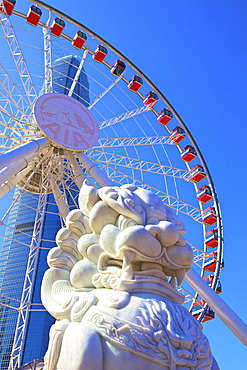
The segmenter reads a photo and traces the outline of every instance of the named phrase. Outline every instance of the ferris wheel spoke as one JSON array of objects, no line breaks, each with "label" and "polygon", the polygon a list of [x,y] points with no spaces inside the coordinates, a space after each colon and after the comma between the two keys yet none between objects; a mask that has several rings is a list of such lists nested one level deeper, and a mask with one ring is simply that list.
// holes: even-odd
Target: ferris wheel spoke
[{"label": "ferris wheel spoke", "polygon": [[51,37],[49,27],[51,17],[51,13],[49,11],[49,16],[46,24],[47,25],[42,27],[44,44],[44,89],[45,93],[48,93],[52,91],[52,49],[51,51],[52,46],[51,41]]},{"label": "ferris wheel spoke", "polygon": [[[25,111],[29,110],[30,111],[28,106],[27,105],[28,103],[25,98],[22,94],[21,92],[14,83],[14,82],[6,71],[0,63],[0,69],[4,72],[1,74],[3,77],[0,81],[0,83],[2,91],[0,91],[1,95],[2,95],[6,102],[5,106],[6,108],[8,104],[9,105],[11,109],[12,115],[16,115],[16,117],[18,113],[20,116],[20,120],[26,121],[26,123],[32,123],[32,116]],[[14,112],[14,107],[16,111],[16,113],[14,113]]]},{"label": "ferris wheel spoke", "polygon": [[98,149],[102,148],[103,149],[106,147],[113,147],[117,148],[121,147],[136,146],[142,145],[143,146],[147,145],[148,146],[155,145],[170,144],[170,139],[169,141],[170,136],[154,136],[152,137],[137,137],[129,138],[131,137],[119,138],[115,138],[99,139],[98,143],[94,146],[94,149]]},{"label": "ferris wheel spoke", "polygon": [[[19,202],[20,195],[22,194],[23,190],[27,189],[32,179],[34,173],[29,173],[29,170],[27,176],[24,176],[24,181],[22,186],[16,194],[10,206],[1,218],[1,222],[3,225],[4,220],[5,220],[16,203]],[[44,149],[47,151],[42,152],[43,156],[37,161],[36,168],[42,168],[42,166],[47,160],[50,156],[52,152],[53,148],[48,148],[48,150]],[[3,184],[1,190],[5,191],[5,189],[8,193],[8,188],[14,187],[15,183],[15,177],[13,183],[14,184],[12,187],[12,177],[8,182]],[[42,174],[43,179],[48,176],[48,171],[44,171],[43,176]],[[44,190],[48,187],[44,185]],[[45,166],[45,169],[47,169],[47,166]],[[25,170],[26,169],[22,170],[25,171]],[[19,175],[20,174],[16,175],[19,176]]]},{"label": "ferris wheel spoke", "polygon": [[111,85],[102,92],[94,101],[90,106],[89,104],[88,110],[92,109],[110,90],[122,79],[123,74],[118,77],[118,78],[113,81]]},{"label": "ferris wheel spoke", "polygon": [[145,188],[154,192],[160,197],[163,202],[169,204],[169,206],[175,210],[180,212],[189,216],[197,222],[202,223],[201,210],[183,201],[163,192],[160,190],[137,179],[129,175],[124,172],[118,170],[118,168],[111,167],[111,164],[99,162],[99,164],[106,168],[112,172],[111,176],[114,180],[114,182],[121,184],[124,182],[126,183],[126,179],[130,180],[134,185],[139,185]]},{"label": "ferris wheel spoke", "polygon": [[9,18],[2,13],[0,13],[0,21],[7,41],[19,74],[20,80],[22,81],[22,85],[25,91],[25,93],[29,102],[30,108],[32,107],[33,101],[37,96],[37,94],[34,86],[35,86],[33,82],[27,66],[25,60],[24,56],[22,52],[16,36],[14,30],[13,26],[12,26]]},{"label": "ferris wheel spoke", "polygon": [[[141,171],[145,171],[157,174],[162,175],[170,176],[182,179],[187,179],[189,174],[188,170],[179,169],[169,166],[163,165],[158,163],[154,163],[146,161],[139,159],[132,158],[114,153],[111,153],[103,151],[92,150],[92,157],[97,161],[107,164],[108,163],[114,165],[120,166],[121,167],[125,167]],[[106,156],[108,160],[104,160],[104,156]]]},{"label": "ferris wheel spoke", "polygon": [[70,164],[75,176],[75,181],[79,189],[80,189],[83,183],[83,182],[86,178],[85,174],[83,173],[81,168],[77,160],[76,159],[75,155],[71,152],[70,151],[66,151],[66,155],[70,163]]},{"label": "ferris wheel spoke", "polygon": [[73,93],[76,85],[77,84],[85,61],[89,50],[87,49],[86,49],[83,54],[83,56],[80,62],[80,65],[78,66],[77,71],[74,78],[71,86],[68,93],[68,96],[72,96]]},{"label": "ferris wheel spoke", "polygon": [[[26,121],[22,121],[15,116],[15,115],[8,111],[5,107],[1,106],[0,107],[1,118],[2,116],[3,120],[1,123],[2,125],[10,129],[16,133],[19,131],[16,131],[17,128],[22,129],[26,126],[27,128],[27,123]],[[5,114],[8,118],[9,116],[9,121],[7,124],[5,121],[4,116]],[[31,128],[28,128],[28,131],[31,131]],[[14,126],[13,124],[14,121]],[[12,126],[11,124],[12,122]]]},{"label": "ferris wheel spoke", "polygon": [[122,121],[135,116],[144,112],[148,111],[152,109],[152,105],[151,104],[146,106],[144,105],[133,110],[111,118],[111,119],[106,120],[99,123],[99,128],[102,129],[115,124]]},{"label": "ferris wheel spoke", "polygon": [[108,178],[104,172],[100,170],[97,164],[90,159],[83,153],[75,153],[76,156],[82,164],[83,166],[94,179],[102,186],[112,186],[113,184],[113,182]]},{"label": "ferris wheel spoke", "polygon": [[54,196],[59,212],[59,214],[63,219],[65,222],[66,216],[67,216],[69,212],[69,208],[66,196],[65,196],[64,192],[61,191],[56,183],[56,182],[53,176],[50,176],[49,180]]}]

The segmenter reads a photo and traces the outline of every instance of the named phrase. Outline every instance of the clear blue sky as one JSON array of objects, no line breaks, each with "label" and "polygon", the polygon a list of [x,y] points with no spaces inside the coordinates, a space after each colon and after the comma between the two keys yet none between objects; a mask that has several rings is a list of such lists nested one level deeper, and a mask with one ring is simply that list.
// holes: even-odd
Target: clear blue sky
[{"label": "clear blue sky", "polygon": [[[84,24],[109,42],[125,55],[145,73],[167,97],[186,123],[200,147],[214,180],[222,210],[225,236],[225,268],[222,272],[221,281],[224,289],[221,296],[242,319],[247,323],[246,271],[247,252],[246,237],[244,233],[246,212],[246,147],[245,128],[247,117],[246,107],[247,99],[246,89],[247,83],[247,50],[246,46],[247,30],[247,0],[128,0],[124,1],[96,0],[49,0],[48,3]],[[214,354],[222,370],[246,370],[246,348],[218,318],[204,324],[204,332],[208,337]]]}]

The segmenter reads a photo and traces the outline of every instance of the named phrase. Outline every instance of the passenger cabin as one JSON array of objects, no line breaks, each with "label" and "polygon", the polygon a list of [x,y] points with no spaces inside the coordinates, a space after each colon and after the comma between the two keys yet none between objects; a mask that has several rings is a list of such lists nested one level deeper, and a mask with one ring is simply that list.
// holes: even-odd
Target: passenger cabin
[{"label": "passenger cabin", "polygon": [[181,159],[187,162],[189,162],[194,159],[197,155],[197,154],[194,147],[193,147],[189,145],[187,145],[183,150],[181,154]]},{"label": "passenger cabin", "polygon": [[206,172],[205,174],[204,169],[201,165],[197,165],[193,167],[190,172],[189,179],[191,181],[196,182],[196,183],[201,181],[202,179],[206,177]]},{"label": "passenger cabin", "polygon": [[[203,311],[206,303],[203,299],[202,299],[193,303],[192,312],[191,312],[193,316],[197,319]],[[204,317],[202,321],[205,322],[215,318],[215,312],[209,307],[208,307]]]},{"label": "passenger cabin", "polygon": [[41,17],[42,13],[41,9],[33,5],[29,8],[29,9],[26,20],[26,22],[33,26],[37,26],[38,23]]},{"label": "passenger cabin", "polygon": [[3,3],[5,10],[6,14],[9,16],[11,16],[12,13],[16,3],[16,0],[4,0]]},{"label": "passenger cabin", "polygon": [[208,231],[207,231],[205,235],[205,243],[208,247],[215,248],[218,246],[218,230],[216,229],[212,229]]},{"label": "passenger cabin", "polygon": [[81,31],[77,31],[76,35],[75,35],[73,40],[72,42],[72,46],[73,46],[78,49],[82,49],[83,46],[87,39],[87,35],[83,32]]},{"label": "passenger cabin", "polygon": [[[205,277],[203,279],[212,289],[214,279],[214,275],[209,275]],[[218,279],[217,286],[215,291],[218,295],[219,294],[222,292],[222,286],[219,280]]]},{"label": "passenger cabin", "polygon": [[205,203],[212,199],[213,197],[212,192],[209,186],[205,185],[203,186],[197,190],[197,198],[200,202]]},{"label": "passenger cabin", "polygon": [[170,110],[165,108],[165,109],[162,110],[157,118],[157,120],[160,124],[164,125],[168,124],[173,117],[173,116]]},{"label": "passenger cabin", "polygon": [[119,76],[117,77],[121,76],[121,75],[124,71],[126,67],[124,62],[119,59],[117,59],[111,69],[111,73],[114,75]]},{"label": "passenger cabin", "polygon": [[92,54],[92,58],[96,61],[100,63],[104,60],[108,52],[106,48],[102,45],[98,45],[93,55]]},{"label": "passenger cabin", "polygon": [[[205,255],[204,263],[203,266],[204,270],[210,271],[211,272],[215,272],[217,264],[218,263],[217,260],[218,253],[215,251]],[[221,266],[223,269],[224,265],[224,262],[222,262]]]},{"label": "passenger cabin", "polygon": [[65,22],[60,18],[56,17],[53,22],[51,28],[51,34],[57,37],[59,37],[62,33],[63,30],[65,26]]},{"label": "passenger cabin", "polygon": [[203,223],[207,225],[211,225],[215,223],[217,220],[216,211],[214,207],[208,207],[203,211],[202,218]]},{"label": "passenger cabin", "polygon": [[180,142],[184,139],[186,135],[184,129],[178,126],[176,127],[172,130],[170,137],[170,140],[175,143],[179,143]]},{"label": "passenger cabin", "polygon": [[158,96],[154,91],[150,91],[146,96],[143,101],[144,106],[145,105],[154,104],[158,101]]},{"label": "passenger cabin", "polygon": [[143,81],[140,76],[136,75],[134,75],[129,82],[127,86],[128,86],[128,89],[134,92],[137,92],[142,85],[143,85]]}]

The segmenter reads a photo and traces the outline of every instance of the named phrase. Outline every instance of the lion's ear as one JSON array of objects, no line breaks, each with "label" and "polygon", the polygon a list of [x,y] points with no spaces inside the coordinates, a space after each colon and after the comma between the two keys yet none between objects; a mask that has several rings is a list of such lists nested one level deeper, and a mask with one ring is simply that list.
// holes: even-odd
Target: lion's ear
[{"label": "lion's ear", "polygon": [[79,194],[79,201],[78,201],[81,212],[85,215],[89,217],[90,213],[90,212],[93,207],[100,199],[98,195],[98,192],[96,188],[87,184],[87,182],[86,180],[84,181]]}]

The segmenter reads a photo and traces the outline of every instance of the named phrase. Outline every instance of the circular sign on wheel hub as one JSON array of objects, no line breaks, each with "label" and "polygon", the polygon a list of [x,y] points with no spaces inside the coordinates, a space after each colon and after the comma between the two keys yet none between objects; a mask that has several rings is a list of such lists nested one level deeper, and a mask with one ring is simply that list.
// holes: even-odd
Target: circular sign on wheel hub
[{"label": "circular sign on wheel hub", "polygon": [[99,136],[99,130],[97,122],[89,110],[85,106],[75,99],[64,94],[56,93],[43,94],[38,98],[34,107],[34,113],[38,126],[46,136],[60,147],[70,150],[81,151],[91,148],[98,140]]}]

